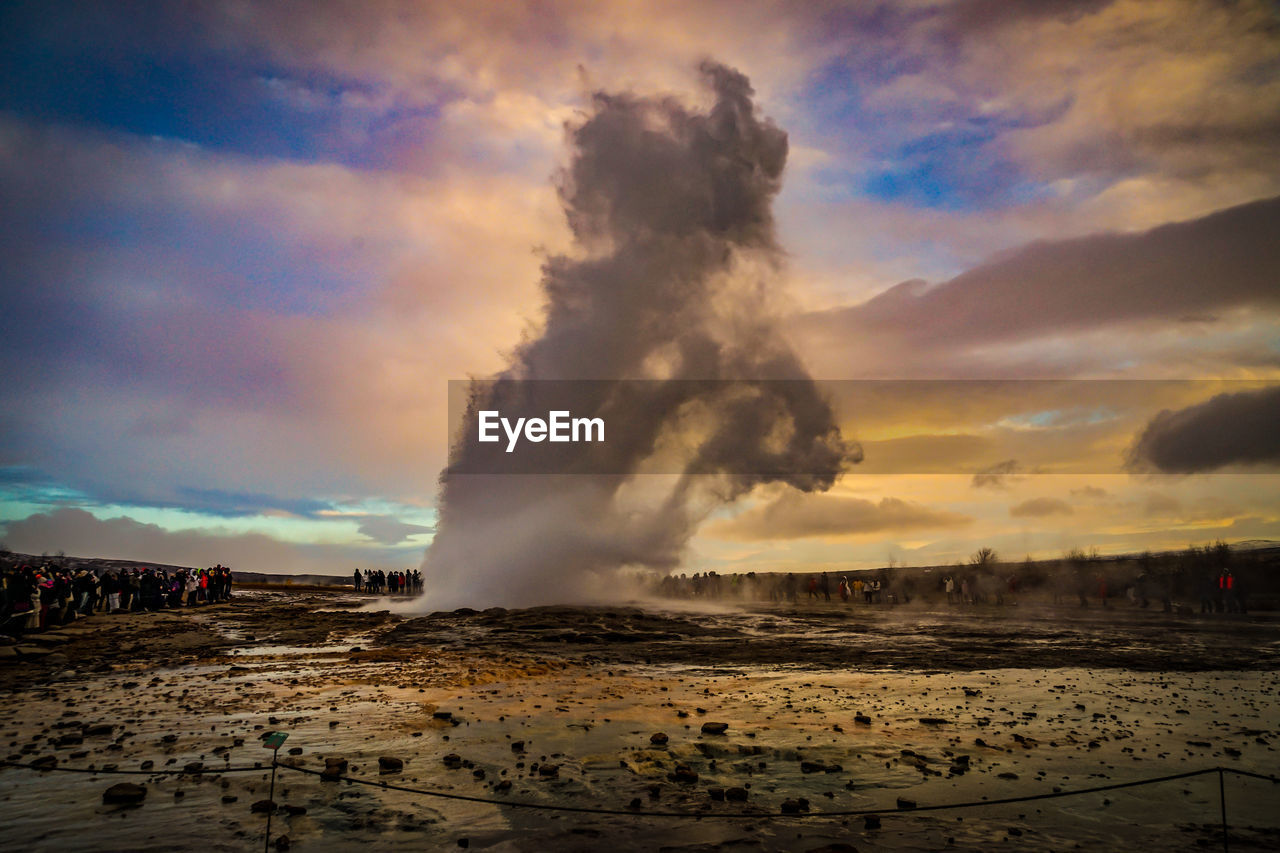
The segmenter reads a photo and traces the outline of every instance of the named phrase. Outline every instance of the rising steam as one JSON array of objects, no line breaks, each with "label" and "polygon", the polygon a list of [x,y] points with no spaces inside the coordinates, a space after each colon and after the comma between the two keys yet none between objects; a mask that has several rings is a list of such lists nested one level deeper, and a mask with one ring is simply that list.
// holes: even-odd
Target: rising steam
[{"label": "rising steam", "polygon": [[[554,257],[544,265],[545,323],[542,335],[521,345],[499,378],[474,385],[464,427],[472,429],[479,409],[499,409],[523,393],[527,380],[652,380],[618,383],[586,404],[609,423],[608,445],[565,445],[559,469],[572,475],[464,473],[466,450],[443,472],[438,532],[425,558],[426,606],[438,608],[480,604],[531,605],[607,595],[622,567],[669,569],[678,566],[687,542],[709,513],[764,483],[783,483],[806,492],[827,490],[846,465],[861,458],[859,447],[843,440],[831,410],[782,336],[770,296],[780,257],[770,205],[780,186],[788,148],[786,133],[756,113],[748,79],[732,69],[706,62],[700,69],[715,98],[709,112],[696,111],[669,99],[597,93],[589,117],[569,131],[573,162],[561,177],[560,192],[577,247],[574,257]],[[671,476],[650,474],[658,458]]]}]

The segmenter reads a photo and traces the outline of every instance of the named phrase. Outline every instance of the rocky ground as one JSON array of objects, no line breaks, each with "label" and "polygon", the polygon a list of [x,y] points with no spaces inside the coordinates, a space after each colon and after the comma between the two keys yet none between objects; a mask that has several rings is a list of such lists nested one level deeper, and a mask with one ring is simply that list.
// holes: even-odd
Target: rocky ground
[{"label": "rocky ground", "polygon": [[[1217,775],[1084,796],[957,811],[919,811],[931,805],[1047,793],[1224,765],[1268,774],[1276,772],[1278,625],[1268,619],[1167,617],[1161,614],[1021,608],[902,610],[835,606],[689,609],[624,607],[467,611],[408,618],[377,609],[386,601],[311,591],[241,593],[232,604],[169,613],[102,616],[0,648],[0,730],[9,760],[99,771],[94,773],[0,769],[0,843],[5,849],[240,850],[261,847],[269,809],[273,832],[297,850],[372,849],[613,850],[1035,850],[1198,849],[1221,844]],[[1280,847],[1279,789],[1265,781],[1226,777],[1233,850]],[[351,784],[352,778],[495,800],[621,810],[621,816],[544,812]],[[274,729],[289,733],[280,761],[330,778],[281,768],[269,805],[270,757],[260,738]],[[869,809],[877,818],[823,814]]]}]

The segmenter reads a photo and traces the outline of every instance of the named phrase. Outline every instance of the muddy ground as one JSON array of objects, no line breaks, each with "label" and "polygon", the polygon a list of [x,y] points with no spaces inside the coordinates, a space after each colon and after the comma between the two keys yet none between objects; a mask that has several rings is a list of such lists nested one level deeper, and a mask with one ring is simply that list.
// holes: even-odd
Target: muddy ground
[{"label": "muddy ground", "polygon": [[[955,811],[913,811],[907,808],[1050,793],[1221,766],[1274,774],[1280,723],[1276,702],[1280,625],[1268,618],[1170,616],[1142,611],[1039,607],[903,609],[832,605],[681,609],[673,605],[462,611],[409,618],[380,610],[386,601],[332,593],[259,591],[239,594],[232,604],[171,613],[100,616],[28,641],[0,661],[0,732],[10,761],[98,771],[94,773],[0,769],[0,846],[15,850],[245,850],[262,848],[267,815],[252,808],[269,795],[271,754],[259,740],[269,730],[290,734],[279,759],[313,773],[347,764],[331,781],[285,768],[278,771],[271,838],[287,835],[292,849],[679,850],[927,850],[1204,849],[1221,845],[1217,774],[1097,794]],[[1269,782],[1226,776],[1233,850],[1280,848],[1280,789]],[[353,778],[499,801],[620,810],[622,815],[560,813],[432,797],[352,782]],[[103,792],[121,780],[143,786],[140,805],[104,804]],[[824,812],[876,811],[877,822]]]}]

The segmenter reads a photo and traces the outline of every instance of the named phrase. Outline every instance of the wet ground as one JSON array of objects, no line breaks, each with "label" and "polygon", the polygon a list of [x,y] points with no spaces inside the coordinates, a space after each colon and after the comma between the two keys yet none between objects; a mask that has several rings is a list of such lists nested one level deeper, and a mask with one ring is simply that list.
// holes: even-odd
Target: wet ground
[{"label": "wet ground", "polygon": [[[333,757],[347,760],[344,777],[506,801],[622,810],[623,816],[558,813],[437,798],[279,770],[271,837],[286,834],[295,850],[349,849],[626,850],[859,850],[1122,849],[1198,850],[1222,845],[1217,774],[1084,796],[953,811],[912,811],[899,808],[1049,793],[1225,765],[1270,775],[1277,771],[1280,626],[1268,618],[1192,618],[1118,609],[1105,612],[1046,607],[904,609],[831,606],[680,610],[672,606],[466,611],[410,619],[355,607],[367,601],[320,594],[251,593],[228,605],[187,612],[91,618],[40,646],[50,652],[0,666],[0,733],[12,761],[55,757],[60,768],[191,769],[175,777],[0,770],[0,843],[5,849],[260,850],[267,818],[251,807],[268,796],[270,754],[259,741],[268,730],[289,732],[280,760],[317,772]],[[1280,788],[1264,781],[1225,777],[1233,850],[1280,848]],[[146,787],[141,806],[103,805],[103,790],[121,780]],[[880,827],[824,812],[875,810]],[[257,765],[256,770],[219,776],[208,770]],[[383,773],[380,757],[402,761],[400,769]],[[702,815],[701,819],[658,817],[655,811]],[[703,731],[706,722],[726,725],[722,735]]]}]

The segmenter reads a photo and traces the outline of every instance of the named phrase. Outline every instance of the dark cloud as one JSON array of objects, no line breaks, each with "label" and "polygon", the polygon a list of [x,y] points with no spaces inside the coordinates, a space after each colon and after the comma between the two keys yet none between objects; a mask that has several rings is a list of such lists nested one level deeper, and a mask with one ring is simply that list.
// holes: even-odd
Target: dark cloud
[{"label": "dark cloud", "polygon": [[1221,394],[1201,403],[1183,409],[1162,411],[1152,419],[1135,439],[1127,454],[1127,463],[1132,470],[1185,474],[1209,471],[1233,465],[1275,465],[1280,463],[1280,385],[1258,391]]},{"label": "dark cloud", "polygon": [[748,541],[816,537],[837,537],[879,532],[950,528],[966,525],[973,520],[968,516],[890,497],[875,501],[852,497],[810,493],[789,492],[766,504],[752,508],[734,518],[708,525],[707,532],[713,536]]},{"label": "dark cloud", "polygon": [[1008,481],[1022,470],[1017,460],[1009,459],[988,467],[974,474],[971,480],[971,488],[1006,488]]},{"label": "dark cloud", "polygon": [[393,516],[381,515],[376,515],[362,518],[358,531],[384,546],[393,546],[399,544],[415,534],[434,532],[434,527],[401,522]]},{"label": "dark cloud", "polygon": [[1040,518],[1055,515],[1073,515],[1073,510],[1071,506],[1061,499],[1042,497],[1027,500],[1011,507],[1009,511],[1011,516],[1017,518]]},{"label": "dark cloud", "polygon": [[859,305],[810,314],[796,321],[799,332],[848,348],[848,340],[868,349],[883,348],[890,354],[922,351],[933,353],[1150,320],[1175,321],[1186,315],[1208,314],[1246,306],[1280,308],[1280,289],[1275,286],[1280,265],[1280,197],[1234,207],[1193,221],[1167,225],[1137,234],[1101,234],[1063,241],[1035,243],[988,262],[934,287],[916,279],[898,285]]}]

